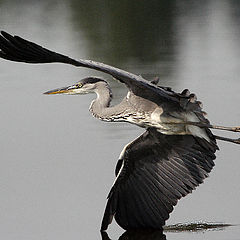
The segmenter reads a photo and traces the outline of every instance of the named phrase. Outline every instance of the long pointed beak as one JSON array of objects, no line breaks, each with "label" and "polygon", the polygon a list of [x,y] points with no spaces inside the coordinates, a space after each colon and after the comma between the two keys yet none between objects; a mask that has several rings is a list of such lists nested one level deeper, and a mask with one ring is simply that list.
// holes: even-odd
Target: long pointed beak
[{"label": "long pointed beak", "polygon": [[69,94],[73,89],[77,89],[76,88],[75,86],[67,86],[69,87],[65,87],[52,90],[48,91],[42,94],[49,94],[47,95],[54,94]]}]

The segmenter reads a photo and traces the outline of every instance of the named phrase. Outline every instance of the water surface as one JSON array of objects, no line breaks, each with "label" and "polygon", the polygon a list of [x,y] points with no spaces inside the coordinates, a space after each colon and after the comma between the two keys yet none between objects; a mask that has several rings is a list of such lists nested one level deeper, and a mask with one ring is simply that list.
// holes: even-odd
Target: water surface
[{"label": "water surface", "polygon": [[[95,95],[77,96],[46,96],[41,94],[48,90],[71,84],[88,75],[104,76],[112,86],[116,103],[126,92],[125,86],[98,72],[58,64],[34,65],[15,63],[0,60],[0,108],[1,112],[0,145],[1,156],[0,163],[0,237],[5,240],[80,239],[100,239],[99,229],[107,194],[114,179],[114,168],[118,157],[124,145],[141,134],[143,130],[129,124],[119,123],[104,123],[92,118],[87,108]],[[0,21],[2,29],[11,33],[20,35],[54,50],[78,58],[98,60],[144,76],[149,79],[159,75],[162,85],[170,86],[177,91],[187,88],[196,93],[204,105],[204,109],[209,115],[210,122],[225,125],[239,125],[240,119],[239,103],[240,99],[240,58],[239,1],[202,1],[191,3],[184,1],[108,1],[35,1],[0,0]],[[239,206],[240,192],[239,184],[240,148],[236,145],[219,142],[220,151],[217,153],[216,166],[208,179],[194,192],[180,201],[166,224],[201,221],[238,224],[240,216]],[[239,239],[240,228],[236,226],[220,231],[210,231],[203,234],[187,232],[177,233],[165,233],[167,239]],[[113,222],[108,232],[111,239],[118,239],[124,231]]]}]

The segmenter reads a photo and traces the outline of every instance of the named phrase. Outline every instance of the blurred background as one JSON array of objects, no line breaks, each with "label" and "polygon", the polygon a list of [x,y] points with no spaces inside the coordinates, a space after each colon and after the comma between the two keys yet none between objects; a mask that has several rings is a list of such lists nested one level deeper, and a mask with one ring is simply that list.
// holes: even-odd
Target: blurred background
[{"label": "blurred background", "polygon": [[[106,197],[114,179],[114,168],[123,146],[141,134],[144,130],[130,124],[118,123],[104,123],[92,118],[87,109],[95,96],[46,96],[41,94],[45,91],[71,84],[89,75],[102,76],[109,81],[114,93],[114,103],[119,102],[127,91],[123,85],[103,74],[93,71],[57,64],[31,65],[0,60],[0,155],[0,237],[5,240],[100,239],[99,229],[105,205]],[[160,76],[160,85],[169,86],[178,92],[187,87],[202,100],[211,123],[234,126],[240,123],[239,97],[240,81],[240,1],[234,0],[171,1],[165,0],[135,0],[129,1],[91,0],[87,1],[77,0],[40,1],[26,0],[0,0],[0,28],[10,33],[19,35],[53,50],[76,58],[91,59],[115,66],[151,79]],[[240,189],[239,161],[240,149],[237,145],[219,142],[220,151],[217,153],[216,166],[208,179],[192,194],[179,201],[167,224],[198,221],[219,222],[239,224],[240,213],[239,209]],[[167,239],[238,239],[240,232],[239,226],[227,230],[203,234],[183,233],[166,233]],[[110,226],[109,233],[112,239],[117,239],[124,231],[114,223]],[[224,136],[237,136],[236,133]]]}]

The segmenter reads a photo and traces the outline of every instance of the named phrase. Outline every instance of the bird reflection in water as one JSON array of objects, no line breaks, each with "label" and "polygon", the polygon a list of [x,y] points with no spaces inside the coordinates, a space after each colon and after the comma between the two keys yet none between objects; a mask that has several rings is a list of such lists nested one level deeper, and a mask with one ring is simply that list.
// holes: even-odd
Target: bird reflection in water
[{"label": "bird reflection in water", "polygon": [[[162,230],[143,230],[139,229],[141,230],[129,230],[124,232],[119,238],[119,240],[166,240],[166,236],[165,233],[164,235]],[[108,236],[107,232],[101,232],[102,240],[113,240]]]},{"label": "bird reflection in water", "polygon": [[[125,231],[119,238],[119,240],[165,240],[167,239],[165,234],[163,234],[163,230],[165,233],[170,232],[178,233],[183,232],[192,232],[190,233],[197,232],[201,232],[203,233],[207,231],[220,231],[224,230],[229,227],[233,227],[234,225],[226,223],[224,223],[204,222],[200,221],[200,222],[179,223],[177,224],[164,226],[162,230],[161,229],[157,230],[143,230],[145,229],[131,230]],[[103,231],[102,233],[101,231],[102,240],[111,240],[108,235],[107,232]]]}]

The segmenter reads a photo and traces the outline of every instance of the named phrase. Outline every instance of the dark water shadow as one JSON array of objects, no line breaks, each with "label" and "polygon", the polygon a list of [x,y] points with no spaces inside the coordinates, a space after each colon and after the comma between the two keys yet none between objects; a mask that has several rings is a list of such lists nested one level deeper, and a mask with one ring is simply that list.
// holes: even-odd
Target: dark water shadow
[{"label": "dark water shadow", "polygon": [[[166,236],[165,233],[164,235],[162,230],[129,230],[125,232],[117,239],[120,240],[166,240]],[[102,237],[102,240],[113,240],[108,236],[107,232],[103,232],[101,233]]]},{"label": "dark water shadow", "polygon": [[218,231],[223,230],[224,230],[228,227],[233,226],[235,225],[223,223],[199,222],[196,222],[194,223],[181,223],[172,225],[168,225],[163,227],[164,232],[202,232],[212,230]]},{"label": "dark water shadow", "polygon": [[[219,231],[224,230],[228,227],[233,226],[235,226],[231,224],[221,223],[198,222],[194,223],[181,223],[173,225],[168,225],[163,227],[163,230],[129,230],[124,232],[118,239],[119,240],[166,240],[167,238],[165,234],[163,233],[174,232],[176,233],[181,232],[196,232],[215,231]],[[107,233],[107,232],[102,232],[101,234],[102,240],[114,240],[110,238],[109,237]]]},{"label": "dark water shadow", "polygon": [[113,1],[105,0],[101,1],[93,0],[89,1],[77,0],[71,0],[72,22],[79,33],[84,32],[89,44],[89,54],[93,57],[97,55],[101,56],[101,61],[105,60],[109,62],[125,62],[131,58],[135,58],[144,62],[148,61],[153,62],[165,58],[174,57],[175,50],[174,47],[174,41],[175,1],[159,0],[150,0],[146,2],[142,1],[140,2],[136,0],[130,1],[125,0],[121,1]]}]

